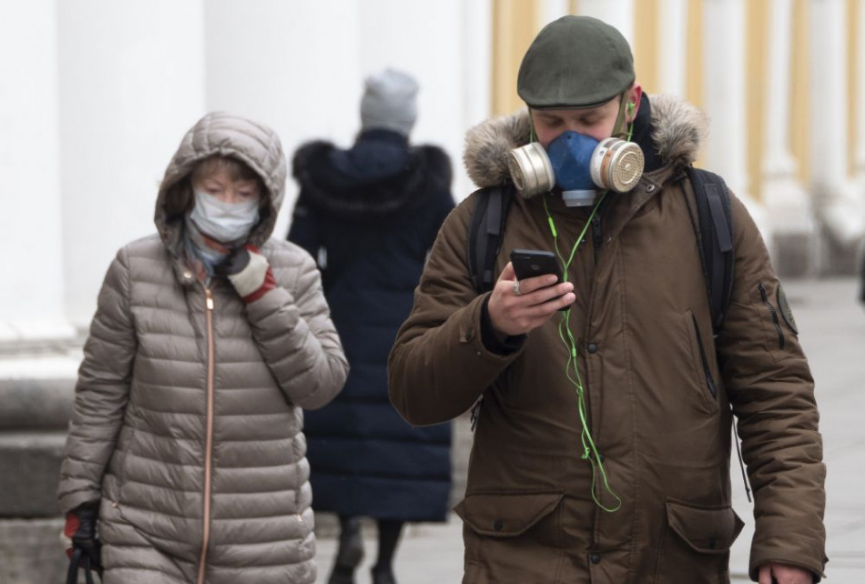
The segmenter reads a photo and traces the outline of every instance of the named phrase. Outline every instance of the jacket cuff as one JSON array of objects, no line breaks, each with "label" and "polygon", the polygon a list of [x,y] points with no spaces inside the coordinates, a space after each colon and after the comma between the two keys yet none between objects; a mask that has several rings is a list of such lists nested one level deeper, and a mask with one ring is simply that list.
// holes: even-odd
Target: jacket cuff
[{"label": "jacket cuff", "polygon": [[759,570],[763,565],[772,563],[792,566],[809,571],[814,575],[813,584],[819,583],[825,576],[825,565],[828,560],[824,555],[822,563],[818,566],[815,562],[808,561],[812,558],[802,557],[778,557],[777,553],[770,557],[760,555],[752,549],[750,564],[749,575],[752,581],[759,582]]},{"label": "jacket cuff", "polygon": [[526,338],[526,335],[510,336],[506,336],[503,341],[496,331],[491,321],[488,307],[490,296],[488,293],[483,300],[480,326],[482,339],[483,344],[487,350],[493,353],[504,356],[509,355],[519,350]]},{"label": "jacket cuff", "polygon": [[[490,364],[497,368],[506,367],[522,353],[524,342],[518,337],[509,337],[505,343],[497,339],[495,340],[508,350],[504,353],[495,351],[487,345],[484,336],[484,308],[489,296],[489,292],[477,298],[464,308],[464,314],[460,317],[458,329],[458,340],[461,345],[466,346],[485,362]],[[490,322],[490,328],[488,332],[491,336],[496,337]],[[509,339],[518,339],[518,342],[513,342]]]},{"label": "jacket cuff", "polygon": [[293,296],[289,291],[281,287],[276,287],[268,290],[253,300],[246,303],[246,312],[249,322],[262,322],[278,314],[282,317],[287,317],[287,321],[280,322],[278,326],[285,327],[287,324],[287,330],[294,329],[300,317],[300,313]]}]

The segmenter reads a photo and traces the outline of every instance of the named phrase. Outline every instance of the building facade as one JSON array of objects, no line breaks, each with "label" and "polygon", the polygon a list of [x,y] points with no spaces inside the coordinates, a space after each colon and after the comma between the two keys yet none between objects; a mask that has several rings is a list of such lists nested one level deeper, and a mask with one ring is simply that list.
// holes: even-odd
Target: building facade
[{"label": "building facade", "polygon": [[[707,110],[712,121],[711,134],[699,164],[720,173],[753,211],[783,273],[814,274],[852,267],[852,256],[865,230],[865,129],[865,0],[445,0],[426,4],[393,0],[329,0],[317,2],[198,0],[138,2],[36,0],[0,7],[2,85],[0,89],[0,165],[8,178],[3,198],[9,202],[0,233],[7,250],[26,241],[27,253],[7,254],[3,262],[8,284],[0,289],[0,347],[75,337],[91,318],[100,281],[115,251],[126,242],[152,232],[153,203],[161,174],[181,136],[206,111],[225,108],[276,127],[289,153],[306,140],[322,136],[347,145],[359,128],[358,103],[365,74],[389,65],[415,73],[422,87],[415,141],[442,144],[455,161],[457,197],[473,190],[460,165],[463,132],[489,115],[507,113],[521,106],[514,87],[520,57],[537,31],[550,20],[567,13],[595,15],[616,25],[633,44],[639,81],[649,93],[673,93]],[[277,232],[286,231],[296,186],[291,183]]]}]

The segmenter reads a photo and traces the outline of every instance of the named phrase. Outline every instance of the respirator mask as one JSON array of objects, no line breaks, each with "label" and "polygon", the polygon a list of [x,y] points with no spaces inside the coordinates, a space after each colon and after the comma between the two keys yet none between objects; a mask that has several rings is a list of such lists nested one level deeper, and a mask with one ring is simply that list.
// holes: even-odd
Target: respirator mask
[{"label": "respirator mask", "polygon": [[526,199],[551,190],[555,185],[561,189],[564,202],[569,207],[589,206],[593,204],[599,189],[621,193],[629,191],[636,185],[643,173],[645,160],[641,148],[635,143],[614,137],[599,141],[589,136],[568,130],[551,142],[546,150],[537,141],[512,150],[508,156],[509,171],[517,191]]}]

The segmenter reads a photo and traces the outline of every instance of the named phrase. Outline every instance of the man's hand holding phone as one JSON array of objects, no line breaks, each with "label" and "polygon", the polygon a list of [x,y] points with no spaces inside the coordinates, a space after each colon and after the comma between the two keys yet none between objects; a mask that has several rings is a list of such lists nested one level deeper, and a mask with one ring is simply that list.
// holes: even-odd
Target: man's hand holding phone
[{"label": "man's hand holding phone", "polygon": [[[518,280],[514,267],[514,262],[522,262],[518,257],[527,257],[532,254],[523,250],[516,250],[511,255],[512,261],[506,265],[494,287],[488,305],[488,309],[491,322],[497,333],[507,336],[516,336],[528,333],[548,321],[556,312],[569,306],[576,300],[572,282],[560,282],[561,278],[558,273],[544,273]],[[532,266],[539,265],[535,261]]]}]

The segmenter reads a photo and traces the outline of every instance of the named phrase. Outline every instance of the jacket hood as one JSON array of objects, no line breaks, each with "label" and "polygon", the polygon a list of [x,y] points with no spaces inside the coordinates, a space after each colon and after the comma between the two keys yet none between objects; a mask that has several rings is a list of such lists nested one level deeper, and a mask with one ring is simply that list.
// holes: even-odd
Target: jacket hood
[{"label": "jacket hood", "polygon": [[155,215],[155,223],[160,236],[168,249],[177,257],[181,248],[183,213],[178,210],[187,209],[192,196],[189,181],[185,180],[198,162],[214,155],[231,157],[241,160],[259,175],[265,187],[267,202],[261,214],[261,219],[250,235],[248,242],[260,248],[271,235],[284,197],[287,169],[286,161],[280,141],[275,131],[266,126],[226,112],[211,112],[199,120],[186,134],[167,168],[158,193]]},{"label": "jacket hood", "polygon": [[[523,108],[516,113],[487,120],[469,130],[466,136],[463,160],[470,178],[479,187],[497,186],[510,179],[507,162],[507,154],[513,149],[527,144],[530,139],[530,123],[527,109]],[[664,165],[679,169],[687,167],[696,160],[700,147],[708,132],[708,118],[704,111],[671,95],[653,95],[651,99],[650,132],[655,153]],[[648,96],[643,96],[648,104]]]},{"label": "jacket hood", "polygon": [[326,214],[344,219],[373,220],[386,218],[399,211],[421,205],[437,193],[450,190],[452,171],[449,158],[443,150],[435,146],[410,147],[404,142],[400,145],[383,140],[384,136],[362,138],[349,150],[338,149],[331,142],[317,141],[306,144],[299,149],[293,158],[292,173],[301,188],[301,198],[304,203]]}]

